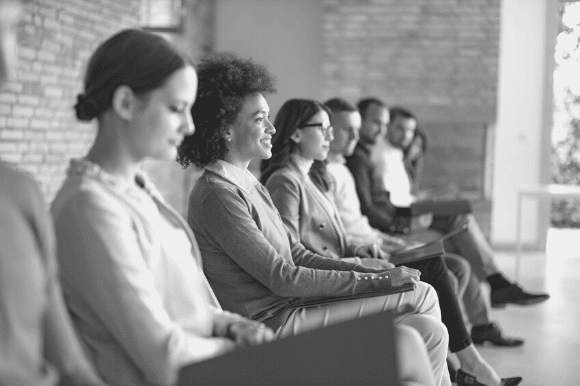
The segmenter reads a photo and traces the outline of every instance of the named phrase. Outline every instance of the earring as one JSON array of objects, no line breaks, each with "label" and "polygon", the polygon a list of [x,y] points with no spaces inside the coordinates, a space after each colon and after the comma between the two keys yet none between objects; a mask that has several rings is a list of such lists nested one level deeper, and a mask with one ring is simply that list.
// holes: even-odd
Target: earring
[{"label": "earring", "polygon": [[229,137],[227,137],[226,140],[227,142],[231,142],[231,138]]}]

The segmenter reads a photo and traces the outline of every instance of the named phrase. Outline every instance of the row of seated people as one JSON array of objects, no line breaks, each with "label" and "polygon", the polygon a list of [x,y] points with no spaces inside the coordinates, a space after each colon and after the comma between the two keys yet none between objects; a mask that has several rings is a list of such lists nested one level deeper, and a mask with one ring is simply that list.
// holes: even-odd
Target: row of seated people
[{"label": "row of seated people", "polygon": [[[269,108],[264,95],[274,91],[274,79],[264,66],[228,55],[218,55],[203,61],[195,72],[191,62],[161,37],[135,30],[126,30],[105,41],[96,51],[88,64],[84,91],[75,108],[80,121],[98,120],[98,136],[86,157],[71,162],[67,178],[52,205],[63,291],[72,320],[89,356],[86,361],[62,307],[38,307],[37,322],[56,309],[68,338],[55,342],[45,337],[46,346],[56,354],[46,357],[66,376],[83,384],[100,384],[99,377],[113,385],[172,384],[180,366],[229,352],[239,346],[257,344],[392,309],[400,342],[401,378],[408,383],[450,385],[446,361],[448,346],[459,358],[458,384],[473,384],[476,378],[486,385],[517,384],[522,378],[501,379],[475,350],[462,318],[456,289],[444,263],[455,255],[421,260],[412,267],[394,267],[374,242],[357,242],[347,233],[331,200],[326,200],[332,183],[323,163],[332,139],[331,110],[314,101],[289,101],[277,115],[277,131],[268,119]],[[190,195],[187,223],[167,204],[139,168],[144,158],[169,159],[177,157],[183,166],[193,164],[206,169]],[[48,281],[56,299],[60,293],[52,251],[50,221],[40,221],[18,194],[19,190],[2,194],[2,209],[20,228],[39,244],[45,267],[37,282],[39,295]],[[291,308],[292,299],[323,296],[334,297],[394,288],[413,283],[414,291],[309,307]],[[263,177],[270,192],[247,170],[250,161],[270,158]],[[20,371],[39,378],[30,384],[54,384],[54,372],[39,368],[34,372]],[[327,211],[331,221],[323,225],[300,210],[306,199],[312,212]],[[41,364],[36,348],[42,345],[38,327],[28,364]],[[337,234],[332,250],[316,247],[327,244],[329,228]],[[15,236],[7,239],[17,251],[23,241]],[[373,239],[396,241],[373,230]],[[302,232],[302,224],[309,222],[310,232]],[[27,363],[15,360],[12,369]],[[418,349],[415,361],[408,351]]]},{"label": "row of seated people", "polygon": [[[84,95],[80,95],[75,109],[80,120],[98,119],[98,136],[86,157],[72,162],[65,182],[52,205],[55,232],[34,180],[4,164],[0,165],[1,263],[1,310],[0,383],[4,385],[173,385],[181,366],[217,356],[248,345],[257,345],[281,336],[295,335],[301,331],[270,327],[287,325],[291,313],[286,305],[296,297],[349,294],[388,288],[418,280],[418,271],[390,271],[331,261],[307,251],[294,239],[284,238],[286,230],[277,216],[272,217],[280,244],[263,267],[274,260],[297,282],[285,289],[277,273],[271,271],[271,296],[254,297],[241,315],[223,310],[202,271],[202,255],[190,227],[163,199],[139,169],[144,158],[174,160],[179,143],[194,130],[191,111],[197,92],[197,76],[191,62],[161,37],[136,30],[126,30],[105,41],[92,56],[87,70]],[[447,333],[438,320],[439,310],[435,294],[426,285],[414,295],[407,295],[401,305],[412,303],[398,315],[416,327],[397,326],[397,347],[402,384],[449,384],[445,364]],[[248,71],[241,79],[257,83],[257,90],[273,90],[273,79],[264,68],[243,61]],[[228,76],[236,68],[219,61],[207,65],[209,71]],[[237,102],[243,102],[254,86],[238,89]],[[207,76],[200,79],[201,97],[213,80]],[[320,269],[295,266],[294,257]],[[258,312],[258,308],[270,307],[274,302],[278,312]],[[241,141],[252,142],[247,132],[238,133]],[[229,111],[236,117],[247,113],[240,105],[238,111]],[[253,147],[269,146],[253,137]],[[244,256],[244,249],[238,248],[234,255]],[[226,76],[218,84],[228,87]],[[416,330],[423,326],[423,339]],[[268,276],[262,273],[261,277],[268,285]],[[431,361],[439,374],[434,377]],[[216,108],[228,106],[223,100]],[[10,54],[2,44],[2,53]],[[10,68],[2,61],[2,70]],[[246,284],[238,290],[250,290]],[[54,249],[55,233],[58,253]],[[342,320],[361,316],[344,316]],[[303,330],[317,327],[304,325]]]}]

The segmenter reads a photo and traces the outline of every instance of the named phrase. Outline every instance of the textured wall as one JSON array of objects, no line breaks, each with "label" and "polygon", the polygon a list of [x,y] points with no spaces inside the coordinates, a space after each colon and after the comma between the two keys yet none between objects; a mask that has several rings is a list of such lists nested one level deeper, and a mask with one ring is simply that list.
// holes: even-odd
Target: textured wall
[{"label": "textured wall", "polygon": [[22,20],[18,28],[19,52],[19,65],[16,76],[0,94],[0,158],[17,164],[32,173],[40,181],[48,199],[52,198],[61,184],[70,158],[84,155],[94,136],[95,126],[77,122],[73,108],[77,95],[82,89],[82,78],[88,57],[100,42],[113,33],[123,28],[139,25],[139,0],[118,1],[114,0],[30,0],[25,2]]},{"label": "textured wall", "polygon": [[[73,109],[77,94],[82,91],[82,80],[88,59],[98,44],[120,29],[140,26],[140,0],[24,0],[24,11],[18,28],[19,54],[19,64],[15,79],[9,82],[0,94],[0,157],[30,172],[40,181],[48,201],[52,199],[62,183],[69,159],[85,155],[94,138],[96,127],[94,122],[88,124],[77,121]],[[188,15],[185,24],[187,35],[166,35],[197,60],[210,49],[213,17],[211,0],[185,0]],[[189,183],[187,175],[176,162],[147,162],[145,168],[166,198],[182,213],[185,209],[186,187]]]},{"label": "textured wall", "polygon": [[325,12],[323,23],[323,98],[341,95],[353,101],[368,95],[379,97],[389,105],[405,106],[414,111],[427,131],[430,141],[429,169],[442,171],[438,174],[426,173],[425,184],[431,186],[448,182],[449,173],[461,170],[465,172],[453,175],[454,182],[468,190],[483,191],[486,127],[495,121],[500,11],[500,0],[324,0]]}]

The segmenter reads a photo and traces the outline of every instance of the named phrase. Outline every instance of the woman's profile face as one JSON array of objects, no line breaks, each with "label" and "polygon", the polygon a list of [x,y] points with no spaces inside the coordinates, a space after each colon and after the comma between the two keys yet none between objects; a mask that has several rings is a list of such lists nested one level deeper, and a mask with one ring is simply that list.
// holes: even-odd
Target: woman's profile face
[{"label": "woman's profile face", "polygon": [[271,140],[275,130],[272,124],[269,120],[269,114],[270,110],[267,101],[260,93],[246,96],[242,108],[238,114],[233,124],[229,125],[229,136],[227,157],[230,161],[245,163],[255,159],[269,159],[272,155],[271,151],[272,147]]},{"label": "woman's profile face", "polygon": [[177,148],[181,143],[185,135],[190,135],[195,131],[190,111],[195,99],[197,91],[197,76],[195,70],[190,65],[176,71],[164,82],[163,86],[150,92],[140,102],[131,124],[128,141],[134,159],[138,161],[146,157],[162,160],[174,160],[177,155]]},{"label": "woman's profile face", "polygon": [[298,137],[296,141],[297,145],[296,149],[299,155],[310,160],[317,160],[321,161],[326,159],[330,147],[330,143],[333,139],[333,130],[330,124],[330,119],[328,114],[324,111],[320,110],[309,119],[304,125],[305,127],[298,129]]}]

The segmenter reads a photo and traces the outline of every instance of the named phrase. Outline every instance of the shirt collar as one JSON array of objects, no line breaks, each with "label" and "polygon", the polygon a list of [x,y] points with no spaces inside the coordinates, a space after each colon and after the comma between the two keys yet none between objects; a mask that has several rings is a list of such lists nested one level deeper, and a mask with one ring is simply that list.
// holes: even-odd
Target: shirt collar
[{"label": "shirt collar", "polygon": [[252,189],[258,182],[255,176],[248,170],[243,170],[225,161],[221,160],[217,160],[214,164],[205,167],[205,169],[215,173],[219,175],[238,186],[248,194]]}]

